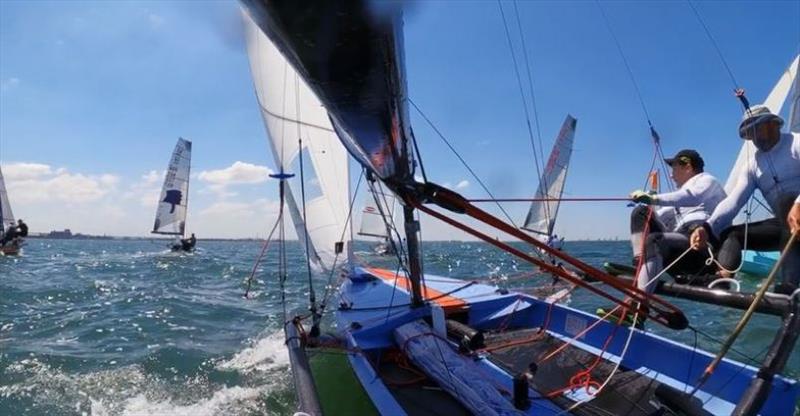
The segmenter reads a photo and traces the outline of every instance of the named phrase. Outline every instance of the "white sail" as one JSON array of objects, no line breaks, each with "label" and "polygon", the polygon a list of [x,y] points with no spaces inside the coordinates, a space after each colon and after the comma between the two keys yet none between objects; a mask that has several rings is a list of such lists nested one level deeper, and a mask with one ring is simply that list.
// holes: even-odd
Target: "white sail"
[{"label": "white sail", "polygon": [[369,189],[362,212],[361,225],[358,232],[359,235],[386,239],[390,238],[386,223],[387,221],[391,223],[394,216],[394,211],[396,204],[396,198],[392,192],[383,188],[379,182],[375,182],[374,190]]},{"label": "white sail", "polygon": [[152,233],[184,236],[188,202],[188,193],[191,157],[191,142],[180,137],[171,156],[160,196]]},{"label": "white sail", "polygon": [[0,170],[0,234],[10,227],[15,226],[15,220],[13,215],[8,197],[7,191],[5,185],[2,170]]},{"label": "white sail", "polygon": [[[794,93],[792,97],[791,109],[787,124],[792,132],[800,132],[800,115],[796,114],[800,111],[800,105],[797,104],[800,97],[800,88],[796,85],[798,84],[797,75],[800,55],[797,55],[778,81],[766,99],[763,104],[767,107],[775,114],[780,114],[786,99],[789,94],[790,90],[794,89]],[[725,184],[725,191],[730,194],[741,171],[745,169],[756,149],[752,141],[744,140],[736,160]]]},{"label": "white sail", "polygon": [[556,199],[552,201],[533,201],[523,227],[524,229],[544,235],[551,236],[560,204],[560,199],[563,192],[572,151],[576,125],[576,120],[571,115],[567,115],[552,149],[535,195],[534,199]]},{"label": "white sail", "polygon": [[[293,179],[287,181],[286,198],[289,211],[302,244],[307,246],[312,263],[325,270],[346,261],[349,254],[349,230],[345,232],[348,223],[349,205],[349,173],[347,152],[336,136],[326,110],[311,90],[270,40],[255,24],[247,14],[243,12],[249,59],[259,105],[267,130],[271,149],[280,172],[295,174]],[[306,193],[305,210],[307,223],[303,222],[302,186],[298,161],[302,151]],[[336,254],[339,246],[344,253]],[[306,245],[306,229],[309,240]]]}]

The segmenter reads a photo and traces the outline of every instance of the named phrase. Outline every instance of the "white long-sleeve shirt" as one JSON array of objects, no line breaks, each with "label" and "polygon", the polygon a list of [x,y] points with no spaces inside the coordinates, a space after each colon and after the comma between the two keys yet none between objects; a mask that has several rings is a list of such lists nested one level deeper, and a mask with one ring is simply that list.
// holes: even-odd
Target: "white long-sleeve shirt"
[{"label": "white long-sleeve shirt", "polygon": [[683,224],[694,221],[706,221],[717,206],[726,196],[724,188],[716,178],[708,173],[702,172],[691,177],[676,191],[656,195],[655,205],[670,207],[677,207],[675,230],[679,229]]},{"label": "white long-sleeve shirt", "polygon": [[775,147],[767,151],[756,150],[747,161],[747,168],[741,171],[735,185],[728,196],[716,208],[708,221],[714,233],[718,236],[720,232],[730,225],[736,215],[756,189],[760,190],[773,212],[780,212],[778,208],[782,196],[790,195],[795,197],[795,203],[800,203],[800,133],[783,133]]}]

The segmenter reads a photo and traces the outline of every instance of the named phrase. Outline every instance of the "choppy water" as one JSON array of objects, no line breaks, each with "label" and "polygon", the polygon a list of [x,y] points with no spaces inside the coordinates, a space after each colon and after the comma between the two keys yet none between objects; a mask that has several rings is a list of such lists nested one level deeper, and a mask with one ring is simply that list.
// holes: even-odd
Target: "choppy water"
[{"label": "choppy water", "polygon": [[[58,240],[30,239],[22,257],[0,257],[0,415],[171,415],[288,414],[292,406],[291,381],[280,328],[280,294],[274,277],[275,256],[268,256],[259,268],[251,299],[243,299],[244,285],[261,247],[259,242],[199,242],[200,250],[191,256],[166,253],[163,243],[146,240]],[[425,243],[425,269],[429,273],[466,278],[494,278],[506,286],[529,286],[546,280],[504,281],[506,277],[529,269],[508,256],[480,243]],[[713,337],[722,338],[732,329],[742,312],[675,300],[695,325]],[[748,356],[763,354],[777,326],[778,319],[757,315],[734,348]],[[630,251],[625,243],[578,242],[566,244],[566,250],[597,266],[607,259],[624,262]],[[306,305],[307,283],[301,249],[295,244],[289,246],[290,277],[286,295],[292,310]],[[656,332],[693,345],[696,337],[688,331],[677,333],[653,327]],[[591,296],[579,292],[573,297],[572,306],[592,308],[600,304]],[[368,256],[369,244],[358,245],[363,260],[390,266],[391,260]],[[800,378],[800,353],[794,353],[786,373]],[[695,340],[700,347],[715,351],[720,345],[702,335]],[[325,275],[315,279],[318,296],[324,291]],[[751,290],[757,282],[749,281],[746,286]]]}]

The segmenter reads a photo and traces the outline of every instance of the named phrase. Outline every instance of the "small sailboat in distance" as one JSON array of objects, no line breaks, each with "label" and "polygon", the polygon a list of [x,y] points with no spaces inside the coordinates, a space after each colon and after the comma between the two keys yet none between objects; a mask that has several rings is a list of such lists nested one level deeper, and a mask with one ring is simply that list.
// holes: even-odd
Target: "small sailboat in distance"
[{"label": "small sailboat in distance", "polygon": [[193,251],[195,243],[194,233],[190,238],[185,239],[185,226],[188,204],[188,193],[191,158],[191,142],[180,137],[171,156],[158,203],[152,234],[173,235],[178,239],[171,247],[171,251]]},{"label": "small sailboat in distance", "polygon": [[395,253],[391,232],[396,202],[396,196],[386,189],[378,181],[374,181],[374,187],[368,189],[368,193],[362,213],[361,225],[357,235],[377,238],[381,240],[373,249],[374,253],[380,255],[391,255]]},{"label": "small sailboat in distance", "polygon": [[572,152],[577,120],[568,114],[554,143],[543,172],[536,192],[523,226],[524,229],[533,233],[544,242],[553,248],[561,249],[561,241],[554,233],[555,223],[566,181],[567,174]]},{"label": "small sailboat in distance", "polygon": [[[16,228],[16,223],[11,208],[3,177],[2,170],[0,170],[0,237],[5,237],[9,230]],[[23,241],[21,237],[16,237],[3,244],[0,242],[0,254],[5,255],[14,255],[19,254]],[[0,241],[4,242],[5,238]]]}]

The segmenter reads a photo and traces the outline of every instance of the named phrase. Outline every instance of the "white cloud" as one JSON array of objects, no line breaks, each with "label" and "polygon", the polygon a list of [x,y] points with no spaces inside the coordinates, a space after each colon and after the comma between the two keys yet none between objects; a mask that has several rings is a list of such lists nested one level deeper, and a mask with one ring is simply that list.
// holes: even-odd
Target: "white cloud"
[{"label": "white cloud", "polygon": [[20,79],[15,77],[13,77],[0,81],[0,90],[4,91],[9,90],[13,88],[18,86],[20,83]]},{"label": "white cloud", "polygon": [[70,204],[78,204],[97,201],[115,189],[120,180],[116,175],[108,174],[97,175],[73,174],[64,169],[53,170],[49,165],[34,163],[13,163],[5,166],[4,174],[9,194],[9,199],[17,203],[46,202],[62,202]]},{"label": "white cloud", "polygon": [[470,186],[470,182],[466,180],[462,180],[456,184],[455,189],[459,190],[460,189],[464,189]]},{"label": "white cloud", "polygon": [[[264,237],[268,231],[268,227],[272,225],[277,218],[279,206],[278,202],[265,199],[260,199],[250,202],[218,201],[201,210],[195,215],[190,214],[189,221],[190,230],[198,233],[198,236],[211,236],[227,238],[240,237],[253,237],[257,235]],[[287,237],[292,238],[293,234],[292,227],[287,227]]]},{"label": "white cloud", "polygon": [[51,175],[53,173],[52,169],[49,165],[36,163],[14,163],[3,166],[3,173],[5,178],[10,181],[19,180],[26,180],[39,178],[43,176]]},{"label": "white cloud", "polygon": [[150,13],[147,15],[147,19],[152,29],[156,29],[164,25],[165,21],[164,17],[154,13]]},{"label": "white cloud", "polygon": [[145,185],[152,185],[160,182],[164,175],[163,171],[159,173],[158,171],[154,170],[150,170],[149,172],[141,176],[141,180],[142,179]]},{"label": "white cloud", "polygon": [[230,166],[224,169],[205,171],[200,172],[198,176],[199,179],[214,185],[221,185],[223,186],[235,184],[253,184],[265,182],[269,177],[272,172],[268,167],[237,161]]}]

